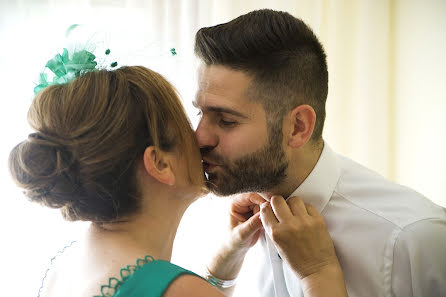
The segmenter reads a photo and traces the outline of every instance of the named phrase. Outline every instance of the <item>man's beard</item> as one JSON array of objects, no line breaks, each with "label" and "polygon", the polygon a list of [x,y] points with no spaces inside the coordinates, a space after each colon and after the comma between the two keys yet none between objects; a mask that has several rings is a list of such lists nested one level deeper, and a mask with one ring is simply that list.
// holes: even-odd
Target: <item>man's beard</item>
[{"label": "man's beard", "polygon": [[285,179],[288,162],[281,144],[282,140],[282,131],[275,132],[271,131],[270,136],[265,146],[254,152],[244,156],[232,162],[223,159],[219,156],[214,155],[212,151],[206,151],[206,148],[202,149],[202,153],[203,157],[208,157],[212,160],[218,162],[220,169],[217,173],[207,173],[207,186],[215,195],[225,196],[245,192],[264,192],[279,184]]}]

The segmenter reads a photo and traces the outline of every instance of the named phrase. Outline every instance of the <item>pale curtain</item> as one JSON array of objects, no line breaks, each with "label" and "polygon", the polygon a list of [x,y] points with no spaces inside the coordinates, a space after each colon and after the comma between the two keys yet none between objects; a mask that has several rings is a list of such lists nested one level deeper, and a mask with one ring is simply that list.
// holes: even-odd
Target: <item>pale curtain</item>
[{"label": "pale curtain", "polygon": [[[329,92],[324,137],[335,150],[377,171],[388,178],[417,190],[440,205],[446,206],[446,120],[444,116],[446,112],[446,1],[432,0],[284,1],[225,1],[185,0],[181,1],[105,0],[64,1],[58,0],[30,0],[4,1],[0,2],[0,75],[1,95],[0,106],[1,136],[0,159],[2,163],[0,174],[3,193],[0,221],[2,232],[2,295],[35,296],[46,266],[55,252],[80,234],[86,224],[64,223],[57,212],[43,209],[26,201],[12,183],[7,172],[7,156],[13,145],[24,139],[29,132],[26,122],[26,114],[37,75],[42,69],[42,64],[64,46],[62,36],[69,25],[76,23],[92,24],[112,32],[109,42],[120,64],[142,64],[164,73],[177,87],[193,123],[197,120],[191,104],[195,91],[194,64],[192,47],[194,34],[198,28],[223,22],[254,9],[269,8],[286,11],[306,21],[320,38],[327,52],[330,77]],[[173,261],[197,272],[203,267],[225,230],[226,200],[213,198],[200,200],[188,210],[180,227],[174,250]],[[257,296],[255,275],[260,250],[256,247],[249,255],[235,296]],[[170,56],[170,48],[175,48],[178,56]]]}]

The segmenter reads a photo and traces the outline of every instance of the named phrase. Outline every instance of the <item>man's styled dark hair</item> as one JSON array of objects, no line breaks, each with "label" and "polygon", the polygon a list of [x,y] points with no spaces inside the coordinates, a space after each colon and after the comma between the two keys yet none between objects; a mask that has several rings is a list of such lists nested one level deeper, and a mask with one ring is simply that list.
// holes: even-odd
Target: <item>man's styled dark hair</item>
[{"label": "man's styled dark hair", "polygon": [[269,125],[281,129],[282,119],[287,112],[300,105],[307,104],[313,107],[317,117],[312,139],[317,141],[321,139],[325,117],[325,105],[328,89],[328,75],[325,52],[321,44],[310,28],[302,21],[285,12],[264,9],[254,11],[239,17],[229,22],[211,27],[202,28],[196,33],[195,42],[195,54],[207,65],[220,65],[244,72],[251,76],[253,80],[248,92],[248,97],[261,102],[267,114]]}]

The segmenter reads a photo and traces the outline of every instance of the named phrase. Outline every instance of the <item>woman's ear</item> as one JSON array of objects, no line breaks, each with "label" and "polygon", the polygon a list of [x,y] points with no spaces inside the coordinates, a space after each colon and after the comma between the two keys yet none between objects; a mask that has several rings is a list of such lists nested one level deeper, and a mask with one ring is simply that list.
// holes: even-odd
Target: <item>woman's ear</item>
[{"label": "woman's ear", "polygon": [[143,159],[144,163],[144,167],[147,173],[158,181],[165,184],[170,186],[174,185],[175,181],[175,176],[173,172],[171,164],[172,160],[171,156],[167,153],[154,146],[148,146],[144,152]]},{"label": "woman's ear", "polygon": [[307,105],[301,105],[293,109],[289,114],[290,128],[288,134],[288,145],[294,148],[299,148],[306,144],[310,139],[313,133],[316,121],[316,114],[314,110],[311,106]]}]

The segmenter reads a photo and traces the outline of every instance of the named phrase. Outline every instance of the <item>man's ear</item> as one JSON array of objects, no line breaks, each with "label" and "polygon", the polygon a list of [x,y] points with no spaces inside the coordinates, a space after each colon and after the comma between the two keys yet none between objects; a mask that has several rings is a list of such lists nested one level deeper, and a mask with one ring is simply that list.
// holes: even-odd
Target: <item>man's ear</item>
[{"label": "man's ear", "polygon": [[175,181],[175,176],[172,170],[171,163],[172,159],[167,153],[154,146],[148,146],[144,152],[143,158],[145,171],[158,181],[167,185],[174,185]]},{"label": "man's ear", "polygon": [[288,131],[288,145],[294,148],[299,148],[306,144],[310,139],[313,133],[316,121],[316,114],[314,110],[311,106],[307,105],[300,105],[292,110],[288,115],[290,117],[288,118],[290,125]]}]

